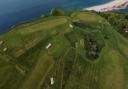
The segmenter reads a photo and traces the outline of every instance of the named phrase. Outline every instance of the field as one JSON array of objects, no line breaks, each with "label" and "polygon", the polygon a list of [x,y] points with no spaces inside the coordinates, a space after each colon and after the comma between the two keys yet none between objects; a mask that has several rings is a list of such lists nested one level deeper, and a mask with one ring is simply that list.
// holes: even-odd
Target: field
[{"label": "field", "polygon": [[[38,20],[23,24],[17,26],[13,28],[8,32],[4,34],[0,35],[0,89],[128,89],[128,40],[125,38],[112,27],[110,23],[108,23],[105,19],[93,12],[79,11],[81,12],[74,12],[69,15],[61,16],[49,16]],[[51,84],[50,78],[53,78],[55,84]]]}]

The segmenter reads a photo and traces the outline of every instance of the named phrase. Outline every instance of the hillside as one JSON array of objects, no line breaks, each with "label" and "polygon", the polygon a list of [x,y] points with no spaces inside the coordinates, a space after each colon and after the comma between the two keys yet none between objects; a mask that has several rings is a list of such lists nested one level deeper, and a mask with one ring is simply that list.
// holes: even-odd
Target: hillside
[{"label": "hillside", "polygon": [[128,40],[126,39],[113,28],[105,19],[98,15],[94,13],[81,11],[82,12],[75,12],[70,15],[56,16],[50,16],[28,23],[17,26],[13,28],[8,32],[0,36],[0,89],[128,89]]},{"label": "hillside", "polygon": [[[126,38],[128,39],[128,13],[124,13],[110,12],[105,12],[107,13],[101,12],[103,13],[97,13],[100,15],[105,18],[109,23],[110,21],[110,25],[111,23],[112,25],[115,29],[116,30]],[[118,19],[117,20],[117,18],[118,18]]]}]

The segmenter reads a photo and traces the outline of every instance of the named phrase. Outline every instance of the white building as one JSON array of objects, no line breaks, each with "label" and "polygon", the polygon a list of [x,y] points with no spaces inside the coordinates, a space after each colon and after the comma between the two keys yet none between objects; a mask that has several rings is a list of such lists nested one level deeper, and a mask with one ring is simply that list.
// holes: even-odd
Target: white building
[{"label": "white building", "polygon": [[54,83],[54,78],[52,77],[50,78],[51,84],[52,86]]},{"label": "white building", "polygon": [[1,39],[0,44],[1,45],[4,43]]},{"label": "white building", "polygon": [[128,33],[128,30],[124,31],[127,33]]},{"label": "white building", "polygon": [[68,27],[73,28],[73,25],[71,24],[68,25],[70,26]]},{"label": "white building", "polygon": [[4,48],[3,50],[4,52],[7,51],[7,48]]},{"label": "white building", "polygon": [[46,47],[46,49],[49,49],[52,45],[50,42]]}]

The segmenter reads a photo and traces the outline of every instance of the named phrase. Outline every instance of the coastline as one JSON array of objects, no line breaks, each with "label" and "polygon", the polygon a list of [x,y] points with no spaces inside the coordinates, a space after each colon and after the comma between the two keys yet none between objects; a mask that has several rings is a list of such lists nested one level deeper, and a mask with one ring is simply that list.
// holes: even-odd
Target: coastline
[{"label": "coastline", "polygon": [[128,7],[128,0],[114,0],[105,4],[95,6],[86,8],[82,9],[84,10],[93,10],[99,12],[103,12],[117,10],[124,9]]},{"label": "coastline", "polygon": [[[23,10],[16,12],[4,14],[1,14],[0,19],[1,19],[0,22],[0,34],[2,34],[8,32],[11,28],[15,27],[20,24],[30,22],[34,20],[40,19],[38,18],[45,16],[43,15],[48,15],[53,7],[54,8],[55,8],[54,5],[50,4],[51,5],[47,4],[49,5],[43,5],[45,6],[41,5],[38,6],[34,7],[33,7]],[[81,4],[83,5],[79,7],[78,10],[84,10],[83,9],[84,8],[85,8],[84,11],[85,10],[87,9],[85,7],[93,8],[91,7],[95,7],[94,5],[99,6],[99,4],[101,5],[105,5],[97,2],[97,4],[94,4],[92,5],[91,3],[90,7],[89,6],[88,2],[86,5],[85,4]],[[114,1],[114,0],[112,1],[113,0],[104,0],[107,1],[102,3],[110,3]],[[120,9],[122,8],[116,10],[121,12],[124,8]],[[64,9],[69,10],[66,8],[66,7],[62,9]],[[122,0],[115,0],[116,1],[120,1]],[[122,1],[126,1],[127,0],[123,0]],[[71,6],[67,8],[73,7]],[[73,9],[71,10],[75,10],[77,9]],[[128,12],[128,10],[125,11]],[[76,6],[78,5],[73,5]],[[83,3],[85,3],[84,1]]]}]

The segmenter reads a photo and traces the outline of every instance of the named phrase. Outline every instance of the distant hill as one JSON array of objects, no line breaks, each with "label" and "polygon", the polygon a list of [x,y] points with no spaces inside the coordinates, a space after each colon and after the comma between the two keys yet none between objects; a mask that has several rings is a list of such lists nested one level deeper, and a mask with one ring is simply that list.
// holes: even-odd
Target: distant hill
[{"label": "distant hill", "polygon": [[128,89],[128,40],[115,30],[113,26],[109,22],[99,15],[95,13],[91,12],[83,11],[75,12],[67,15],[63,14],[62,16],[57,13],[57,17],[55,14],[45,17],[38,19],[40,20],[33,21],[29,23],[22,24],[13,28],[8,32],[0,36],[0,89]]}]

